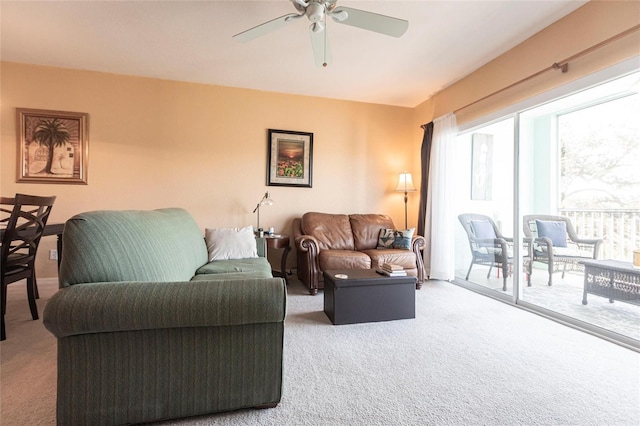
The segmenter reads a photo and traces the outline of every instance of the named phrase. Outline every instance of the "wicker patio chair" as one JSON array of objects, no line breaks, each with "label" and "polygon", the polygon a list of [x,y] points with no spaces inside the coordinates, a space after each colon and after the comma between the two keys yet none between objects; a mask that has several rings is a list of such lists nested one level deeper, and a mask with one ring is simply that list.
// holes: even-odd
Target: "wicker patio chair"
[{"label": "wicker patio chair", "polygon": [[523,229],[525,236],[533,241],[533,248],[532,253],[533,261],[547,264],[549,277],[548,283],[551,287],[553,273],[561,271],[563,279],[567,270],[582,270],[582,266],[579,262],[580,260],[597,258],[602,239],[587,239],[579,238],[571,221],[568,217],[551,215],[524,215],[523,220]]},{"label": "wicker patio chair", "polygon": [[[503,236],[501,232],[494,222],[489,216],[472,213],[467,213],[457,216],[467,235],[472,255],[472,259],[465,279],[468,280],[471,271],[474,264],[490,266],[487,275],[488,279],[494,266],[502,269],[503,277],[503,291],[507,290],[507,278],[512,274],[513,258],[513,238]],[[525,256],[523,256],[523,262],[527,275],[527,284],[530,286],[531,261],[530,244],[525,244]]]}]

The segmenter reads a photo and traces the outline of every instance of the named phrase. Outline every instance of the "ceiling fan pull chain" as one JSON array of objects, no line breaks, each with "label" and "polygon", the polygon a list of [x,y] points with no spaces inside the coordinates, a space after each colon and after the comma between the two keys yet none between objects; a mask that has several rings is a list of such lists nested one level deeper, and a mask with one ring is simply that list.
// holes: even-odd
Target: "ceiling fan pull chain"
[{"label": "ceiling fan pull chain", "polygon": [[324,50],[323,67],[327,67],[327,41],[328,43],[327,36],[327,32],[328,30],[326,24],[326,13],[324,16],[324,22],[325,26],[324,31]]}]

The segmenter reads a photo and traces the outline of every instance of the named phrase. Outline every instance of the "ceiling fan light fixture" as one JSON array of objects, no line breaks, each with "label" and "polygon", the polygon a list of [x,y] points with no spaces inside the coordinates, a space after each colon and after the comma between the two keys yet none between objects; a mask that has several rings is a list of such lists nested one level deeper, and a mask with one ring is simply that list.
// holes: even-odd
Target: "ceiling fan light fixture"
[{"label": "ceiling fan light fixture", "polygon": [[315,33],[323,31],[324,29],[325,28],[323,23],[321,22],[314,22],[311,26],[311,30]]},{"label": "ceiling fan light fixture", "polygon": [[308,18],[311,22],[318,22],[322,21],[325,15],[325,10],[324,5],[317,3],[313,2],[308,5],[306,9],[306,14]]},{"label": "ceiling fan light fixture", "polygon": [[337,22],[342,22],[346,20],[349,16],[347,11],[343,10],[339,10],[335,12],[331,12],[330,15],[333,20]]}]

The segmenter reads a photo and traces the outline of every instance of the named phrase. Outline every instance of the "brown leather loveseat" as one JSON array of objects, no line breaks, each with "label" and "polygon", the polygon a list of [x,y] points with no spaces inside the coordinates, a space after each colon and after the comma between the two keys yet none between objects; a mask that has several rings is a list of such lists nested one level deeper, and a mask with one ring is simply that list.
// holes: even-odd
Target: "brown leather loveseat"
[{"label": "brown leather loveseat", "polygon": [[318,288],[323,288],[323,270],[348,269],[365,269],[378,268],[384,263],[391,263],[401,265],[408,275],[417,277],[417,289],[421,288],[424,278],[424,270],[421,250],[426,244],[423,236],[412,236],[409,249],[397,248],[377,248],[381,229],[396,229],[390,217],[386,215],[372,214],[354,214],[350,215],[310,212],[293,220],[293,229],[294,241],[297,252],[297,277],[308,287],[311,294],[317,294]]}]

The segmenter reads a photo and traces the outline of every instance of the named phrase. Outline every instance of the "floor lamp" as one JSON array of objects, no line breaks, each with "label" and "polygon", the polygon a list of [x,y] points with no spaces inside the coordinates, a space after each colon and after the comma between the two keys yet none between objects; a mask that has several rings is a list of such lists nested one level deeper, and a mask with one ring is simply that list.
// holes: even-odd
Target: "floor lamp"
[{"label": "floor lamp", "polygon": [[399,181],[395,191],[400,192],[404,192],[405,221],[405,229],[407,229],[407,212],[408,192],[413,192],[417,191],[412,182],[412,177],[411,173],[405,172],[401,173],[399,177]]}]

